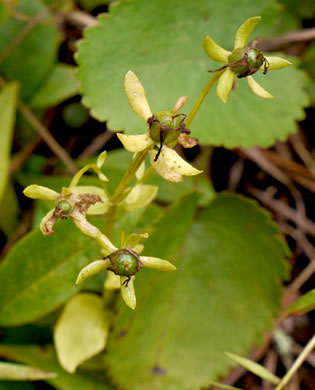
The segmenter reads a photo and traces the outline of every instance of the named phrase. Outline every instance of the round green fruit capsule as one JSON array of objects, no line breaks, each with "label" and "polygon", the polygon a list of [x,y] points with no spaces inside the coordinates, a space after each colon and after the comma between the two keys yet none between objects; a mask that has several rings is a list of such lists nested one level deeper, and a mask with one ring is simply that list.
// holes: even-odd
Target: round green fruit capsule
[{"label": "round green fruit capsule", "polygon": [[155,117],[158,121],[153,121],[150,127],[150,135],[153,140],[158,143],[161,142],[161,135],[164,144],[169,144],[177,139],[181,132],[178,128],[180,124],[180,118],[171,110],[166,110],[156,113]]},{"label": "round green fruit capsule", "polygon": [[264,58],[263,53],[256,49],[250,49],[247,54],[248,58],[248,63],[250,67],[254,69],[258,69],[262,66],[264,62]]},{"label": "round green fruit capsule", "polygon": [[63,214],[67,214],[71,211],[72,207],[70,203],[66,200],[62,200],[58,202],[57,207],[58,211],[62,212]]},{"label": "round green fruit capsule", "polygon": [[112,261],[113,265],[113,270],[117,275],[124,276],[131,276],[137,273],[137,272],[139,268],[139,262],[137,258],[131,254],[129,253],[121,253]]},{"label": "round green fruit capsule", "polygon": [[[245,48],[237,48],[239,49],[235,49],[228,58],[229,64],[233,64],[238,62],[244,59],[245,55]],[[249,70],[249,66],[246,64],[239,64],[241,65],[231,66],[231,70],[235,73],[239,75],[245,74]]]}]

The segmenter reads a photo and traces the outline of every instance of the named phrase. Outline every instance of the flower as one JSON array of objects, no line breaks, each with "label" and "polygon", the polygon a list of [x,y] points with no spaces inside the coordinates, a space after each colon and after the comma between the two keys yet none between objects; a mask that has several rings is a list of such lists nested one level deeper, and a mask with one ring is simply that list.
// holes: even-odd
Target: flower
[{"label": "flower", "polygon": [[224,63],[224,66],[217,70],[219,79],[216,91],[218,97],[225,103],[227,103],[229,95],[232,89],[236,75],[240,78],[245,77],[251,90],[258,96],[265,98],[274,98],[271,94],[265,90],[255,81],[251,75],[261,69],[265,75],[268,70],[274,70],[283,68],[290,65],[290,62],[279,57],[265,57],[259,50],[255,48],[256,39],[251,46],[246,46],[249,37],[262,17],[252,17],[247,20],[241,25],[236,34],[234,44],[234,48],[233,52],[227,51],[214,42],[214,40],[208,35],[203,42],[203,47],[206,53],[211,59]]},{"label": "flower", "polygon": [[[115,248],[105,236],[94,226],[87,221],[86,217],[87,213],[93,215],[104,214],[110,206],[110,202],[106,192],[105,182],[109,180],[105,176],[100,170],[105,161],[106,157],[106,151],[99,156],[96,164],[88,164],[76,173],[68,187],[63,187],[60,194],[46,187],[35,185],[28,186],[23,192],[25,196],[34,199],[50,200],[55,202],[55,207],[48,212],[41,221],[40,228],[44,235],[49,235],[54,234],[53,227],[59,218],[64,219],[70,216],[80,231],[87,235],[96,239],[102,247],[111,249]],[[94,186],[77,186],[82,176],[88,169],[92,169],[97,173],[98,177],[104,184],[104,189]]]},{"label": "flower", "polygon": [[[150,161],[154,169],[164,178],[169,181],[178,182],[182,181],[182,175],[193,176],[202,172],[193,167],[179,156],[171,146],[175,146],[178,141],[185,147],[192,147],[196,145],[197,140],[187,135],[191,132],[185,126],[184,121],[186,116],[182,114],[176,114],[183,106],[189,97],[186,96],[179,98],[172,110],[165,110],[153,115],[146,96],[143,86],[137,77],[132,71],[128,71],[126,75],[124,84],[129,103],[134,112],[149,125],[149,129],[145,134],[137,135],[127,135],[120,133],[117,134],[125,149],[131,152],[139,152],[147,150],[149,155]],[[157,145],[159,148],[158,153],[152,149]]]},{"label": "flower", "polygon": [[150,236],[147,233],[141,234],[134,233],[126,237],[125,232],[121,232],[121,238],[120,249],[114,248],[110,250],[104,249],[100,252],[104,255],[103,259],[94,261],[82,269],[79,274],[76,281],[76,286],[86,279],[104,270],[113,271],[107,274],[107,279],[105,283],[105,288],[110,289],[120,288],[123,300],[130,308],[135,309],[136,305],[136,299],[134,285],[134,280],[135,276],[142,267],[146,267],[167,272],[175,271],[177,268],[168,261],[155,257],[139,256],[144,247],[140,242]]}]

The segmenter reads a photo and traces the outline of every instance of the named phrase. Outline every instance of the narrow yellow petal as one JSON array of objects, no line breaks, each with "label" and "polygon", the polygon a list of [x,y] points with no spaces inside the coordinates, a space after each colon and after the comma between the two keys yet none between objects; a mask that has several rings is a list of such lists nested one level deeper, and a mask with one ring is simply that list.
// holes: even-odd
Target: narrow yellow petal
[{"label": "narrow yellow petal", "polygon": [[215,42],[210,36],[207,36],[204,41],[203,43],[203,47],[206,53],[209,57],[215,61],[221,62],[225,64],[229,63],[228,62],[228,58],[231,53],[231,52],[224,49],[216,43]]},{"label": "narrow yellow petal", "polygon": [[160,270],[160,271],[171,272],[176,270],[176,267],[172,264],[169,261],[160,259],[161,258],[151,257],[141,256],[140,259],[144,266],[150,268]]},{"label": "narrow yellow petal", "polygon": [[174,182],[178,182],[182,181],[182,175],[191,176],[197,175],[202,172],[192,166],[187,162],[180,157],[175,150],[164,145],[162,149],[159,157],[157,161],[154,161],[157,152],[152,150],[149,153],[150,160],[153,167],[161,176],[167,180]]},{"label": "narrow yellow petal", "polygon": [[93,163],[91,163],[86,165],[75,174],[70,183],[69,188],[70,189],[78,184],[82,177],[84,173],[90,169],[94,170],[98,177],[101,181],[108,181],[108,179],[101,171],[97,164]]},{"label": "narrow yellow petal", "polygon": [[127,306],[134,310],[136,306],[136,299],[134,286],[133,282],[133,278],[130,279],[128,283],[126,283],[126,282],[128,278],[121,276],[120,279],[121,291],[122,297],[125,302]]},{"label": "narrow yellow petal", "polygon": [[53,234],[53,231],[52,226],[49,226],[48,231],[47,228],[46,223],[51,219],[55,211],[55,209],[51,209],[43,218],[40,223],[40,229],[44,236],[45,235],[49,235]]},{"label": "narrow yellow petal", "polygon": [[[273,56],[271,57],[265,57],[269,64],[268,70],[276,70],[284,68],[288,66],[292,65],[292,63],[285,59],[279,57]],[[264,64],[260,69],[260,70],[264,70]]]},{"label": "narrow yellow petal", "polygon": [[228,97],[232,89],[235,77],[235,73],[229,68],[226,68],[220,77],[218,83],[216,90],[217,96],[219,97],[222,102],[227,103],[228,99]]},{"label": "narrow yellow petal", "polygon": [[26,196],[32,199],[38,199],[55,201],[59,196],[59,193],[58,193],[53,190],[49,189],[49,188],[37,185],[29,185],[29,186],[25,188],[23,192],[25,196]]},{"label": "narrow yellow petal", "polygon": [[128,71],[125,77],[125,81],[124,85],[127,96],[131,109],[142,119],[146,122],[152,115],[152,114],[146,95],[145,91],[140,81],[136,75],[132,71]]},{"label": "narrow yellow petal", "polygon": [[77,278],[76,282],[76,286],[82,282],[86,279],[92,276],[101,272],[111,266],[111,264],[110,260],[106,259],[107,260],[97,260],[89,264],[81,270]]},{"label": "narrow yellow petal", "polygon": [[120,287],[120,276],[117,275],[112,272],[107,272],[106,277],[105,283],[104,284],[104,288],[110,290],[119,289]]},{"label": "narrow yellow petal", "polygon": [[126,135],[121,133],[117,133],[117,135],[119,139],[123,145],[126,150],[130,152],[139,152],[148,148],[152,147],[156,144],[155,143],[151,138],[149,132],[146,132],[148,133],[137,135]]},{"label": "narrow yellow petal", "polygon": [[254,80],[252,76],[247,76],[249,77],[246,77],[248,84],[250,88],[257,96],[268,99],[273,98],[275,97],[272,95],[264,89]]},{"label": "narrow yellow petal", "polygon": [[245,47],[251,34],[255,28],[258,23],[260,22],[261,18],[260,16],[256,17],[253,17],[248,19],[241,25],[236,34],[234,44],[234,49],[241,48]]}]

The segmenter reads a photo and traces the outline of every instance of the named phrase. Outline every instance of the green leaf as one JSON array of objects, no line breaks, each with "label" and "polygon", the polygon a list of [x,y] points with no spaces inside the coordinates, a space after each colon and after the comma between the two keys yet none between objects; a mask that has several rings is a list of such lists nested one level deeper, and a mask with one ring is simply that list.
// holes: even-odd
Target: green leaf
[{"label": "green leaf", "polygon": [[41,369],[57,373],[57,377],[49,379],[46,381],[62,390],[68,390],[72,389],[79,390],[111,390],[113,389],[108,383],[104,377],[99,378],[89,373],[79,370],[75,375],[65,372],[59,365],[54,349],[50,346],[24,346],[4,345],[0,345],[0,356],[12,360],[38,367]]},{"label": "green leaf", "polygon": [[0,228],[8,237],[15,230],[20,222],[19,217],[19,206],[17,196],[13,186],[11,183],[8,183],[4,192],[3,197],[0,202]]},{"label": "green leaf", "polygon": [[[288,252],[279,230],[272,222],[269,215],[252,201],[236,196],[222,193],[204,211],[197,222],[192,225],[195,203],[193,196],[187,197],[170,210],[154,229],[154,233],[146,242],[144,255],[157,256],[171,261],[177,268],[176,272],[165,274],[141,270],[135,281],[138,305],[133,313],[121,304],[113,333],[108,340],[108,351],[105,357],[113,382],[122,388],[135,389],[195,389],[206,386],[220,375],[225,375],[231,363],[224,355],[226,349],[238,354],[246,354],[252,344],[261,342],[263,332],[271,328],[273,316],[277,315],[280,307],[281,287],[279,281],[287,275],[287,266],[283,259]],[[126,361],[125,356],[133,356]]]},{"label": "green leaf", "polygon": [[[124,129],[129,133],[137,134],[146,132],[146,127],[142,120],[130,109],[123,87],[124,76],[130,70],[136,73],[144,87],[153,113],[172,107],[180,96],[189,94],[190,98],[184,108],[184,112],[188,114],[210,77],[208,70],[220,67],[219,63],[211,61],[202,49],[202,42],[208,34],[226,49],[232,49],[235,34],[240,25],[249,17],[261,15],[262,21],[255,31],[255,35],[264,38],[272,29],[276,21],[269,14],[278,5],[272,0],[264,0],[257,2],[246,0],[236,3],[229,1],[201,0],[196,7],[189,2],[180,0],[152,2],[145,2],[141,0],[123,0],[112,5],[109,14],[99,17],[99,23],[85,31],[85,38],[79,44],[79,50],[76,57],[79,64],[78,75],[82,82],[83,103],[90,108],[93,116],[102,121],[107,120],[109,128],[117,130]],[[276,98],[270,101],[259,98],[252,93],[244,79],[238,80],[237,85],[230,95],[229,104],[223,104],[216,96],[214,90],[210,92],[190,127],[193,136],[198,137],[200,142],[221,145],[231,148],[238,146],[248,147],[253,145],[270,146],[276,139],[284,140],[290,132],[296,131],[295,120],[304,118],[303,107],[308,104],[307,96],[303,90],[306,82],[304,74],[292,66],[283,70],[269,72],[267,76],[254,74],[255,79]],[[163,19],[163,28],[155,21]]]},{"label": "green leaf", "polygon": [[315,309],[315,289],[313,289],[302,296],[296,301],[287,308],[287,314],[290,315],[299,315],[304,314],[310,311]]},{"label": "green leaf", "polygon": [[5,326],[19,325],[33,321],[57,308],[78,291],[75,287],[76,278],[81,268],[99,257],[99,246],[91,239],[79,232],[71,221],[58,221],[55,227],[55,234],[49,237],[44,237],[38,229],[33,231],[24,237],[9,253],[0,266],[0,286],[6,286],[0,295],[0,325]]},{"label": "green leaf", "polygon": [[279,384],[280,382],[280,378],[279,378],[269,371],[266,368],[255,362],[246,358],[233,354],[226,352],[226,354],[228,357],[244,367],[248,370],[254,374],[271,383],[275,385]]},{"label": "green leaf", "polygon": [[55,345],[59,361],[62,367],[68,372],[73,373],[80,364],[94,356],[105,348],[109,327],[109,319],[104,310],[104,303],[102,298],[96,295],[87,293],[82,293],[72,298],[66,305],[56,325],[54,335]]},{"label": "green leaf", "polygon": [[63,64],[56,64],[45,83],[36,93],[32,98],[29,103],[31,107],[37,109],[41,108],[45,108],[57,105],[69,98],[77,94],[79,89],[79,81],[76,76],[76,69],[74,66]]},{"label": "green leaf", "polygon": [[9,167],[10,159],[11,143],[13,136],[13,131],[14,127],[16,106],[17,102],[18,88],[18,83],[12,82],[3,88],[0,93],[0,127],[1,131],[0,146],[0,201],[3,196],[3,193],[7,184]]},{"label": "green leaf", "polygon": [[[13,16],[6,21],[0,28],[0,52],[3,56],[10,45],[17,43],[0,65],[0,71],[10,80],[18,80],[21,84],[21,93],[22,99],[30,97],[40,85],[48,76],[53,67],[57,52],[57,34],[56,25],[52,21],[48,11],[38,0],[20,0],[16,12],[29,16],[31,18],[36,16],[40,13],[42,15],[41,22],[49,22],[47,23],[35,23],[33,28],[24,36],[25,32],[29,29],[29,22],[19,21]],[[24,37],[20,42],[17,42],[22,36]]]},{"label": "green leaf", "polygon": [[41,380],[56,377],[56,374],[52,372],[45,372],[39,369],[33,367],[17,364],[4,362],[0,362],[0,380]]}]

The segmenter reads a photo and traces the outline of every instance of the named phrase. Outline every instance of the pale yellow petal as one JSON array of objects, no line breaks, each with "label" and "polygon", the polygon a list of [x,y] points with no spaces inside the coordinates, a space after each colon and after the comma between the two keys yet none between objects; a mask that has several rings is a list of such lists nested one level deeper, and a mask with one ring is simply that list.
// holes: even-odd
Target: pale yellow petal
[{"label": "pale yellow petal", "polygon": [[149,155],[151,163],[153,167],[161,176],[167,180],[174,182],[178,182],[182,181],[182,175],[189,176],[193,176],[198,174],[202,172],[192,166],[187,162],[180,157],[175,150],[164,145],[162,149],[159,157],[157,161],[154,161],[157,151],[149,151]]},{"label": "pale yellow petal", "polygon": [[97,161],[97,165],[99,169],[101,169],[105,162],[107,157],[107,152],[105,151],[103,152],[98,156]]},{"label": "pale yellow petal", "polygon": [[232,89],[235,78],[235,74],[230,68],[226,68],[223,72],[219,79],[218,84],[216,90],[217,95],[220,99],[222,102],[227,103],[228,101],[228,97]]},{"label": "pale yellow petal", "polygon": [[140,259],[144,266],[150,268],[155,269],[166,272],[171,272],[176,270],[176,267],[172,264],[169,261],[160,259],[161,258],[151,257],[141,256]]},{"label": "pale yellow petal", "polygon": [[111,264],[110,260],[106,259],[107,260],[96,260],[89,264],[81,270],[77,278],[76,282],[76,286],[88,278],[103,271],[109,267],[111,266]]},{"label": "pale yellow petal", "polygon": [[[279,57],[273,56],[271,57],[265,57],[269,64],[268,70],[276,70],[284,68],[293,64],[289,61]],[[260,69],[260,70],[264,70],[264,64]]]},{"label": "pale yellow petal", "polygon": [[137,135],[126,135],[121,133],[117,133],[117,135],[119,139],[123,145],[126,150],[130,152],[139,152],[146,149],[153,147],[155,143],[151,138],[149,132],[146,132],[148,133]]},{"label": "pale yellow petal", "polygon": [[76,173],[72,179],[70,184],[69,187],[70,189],[75,186],[77,186],[77,185],[84,173],[90,169],[94,170],[98,177],[101,181],[108,181],[108,178],[102,173],[100,169],[96,164],[92,163],[86,165]]},{"label": "pale yellow petal", "polygon": [[112,290],[121,288],[120,287],[120,276],[117,275],[112,272],[107,272],[106,279],[104,284],[104,288],[107,289]]},{"label": "pale yellow petal", "polygon": [[145,91],[141,83],[136,75],[132,71],[128,71],[125,77],[125,81],[124,85],[127,96],[131,109],[142,119],[146,122],[153,115],[150,108],[146,95]]},{"label": "pale yellow petal", "polygon": [[251,34],[255,28],[258,23],[260,22],[261,18],[260,16],[256,17],[253,17],[248,19],[241,25],[236,34],[234,44],[234,49],[241,48],[245,47]]},{"label": "pale yellow petal", "polygon": [[215,42],[210,36],[207,36],[203,42],[203,46],[204,50],[209,57],[215,61],[221,62],[225,64],[229,63],[228,62],[228,58],[231,53],[231,52],[224,49],[216,43]]},{"label": "pale yellow petal", "polygon": [[126,238],[124,243],[123,246],[126,247],[128,246],[129,247],[133,248],[143,240],[148,238],[150,234],[146,233],[139,234],[135,233],[132,233]]},{"label": "pale yellow petal", "polygon": [[257,96],[268,99],[273,98],[275,97],[272,95],[264,89],[254,80],[252,76],[248,76],[246,79],[250,88]]},{"label": "pale yellow petal", "polygon": [[126,282],[129,278],[122,276],[120,277],[121,293],[122,297],[125,302],[127,306],[134,310],[136,306],[136,299],[134,286],[132,277],[127,284]]},{"label": "pale yellow petal", "polygon": [[52,217],[55,211],[55,209],[51,209],[43,218],[40,223],[40,228],[41,232],[45,235],[49,235],[53,233],[52,226],[51,229],[48,231],[47,232],[46,224]]},{"label": "pale yellow petal", "polygon": [[59,196],[59,193],[56,192],[46,187],[41,186],[37,185],[31,185],[27,187],[26,187],[23,192],[25,196],[26,196],[32,199],[38,199],[55,201]]},{"label": "pale yellow petal", "polygon": [[128,211],[132,211],[146,206],[151,203],[156,196],[158,191],[159,187],[151,185],[147,185],[137,184],[132,189],[124,200],[119,205]]}]

